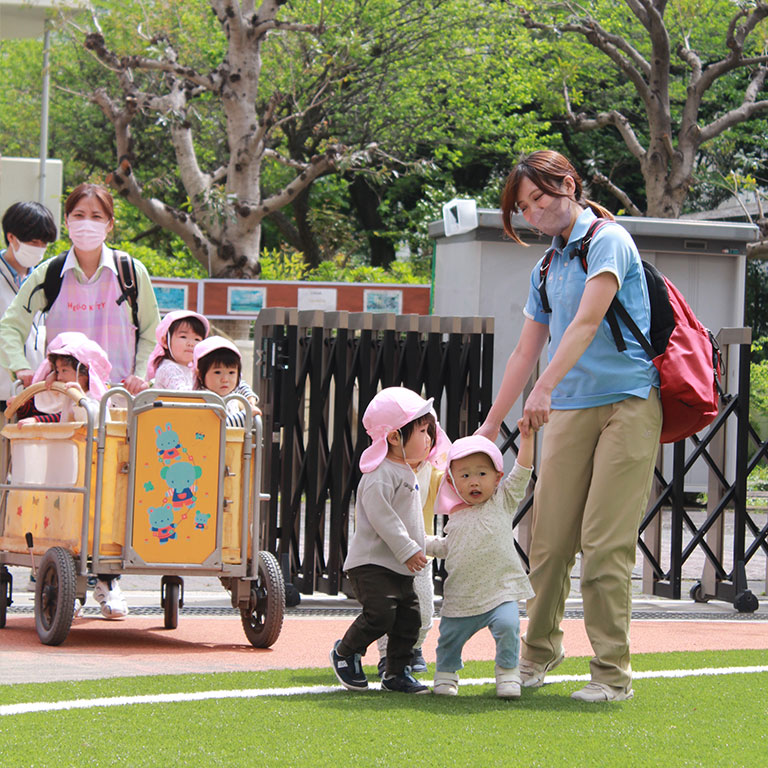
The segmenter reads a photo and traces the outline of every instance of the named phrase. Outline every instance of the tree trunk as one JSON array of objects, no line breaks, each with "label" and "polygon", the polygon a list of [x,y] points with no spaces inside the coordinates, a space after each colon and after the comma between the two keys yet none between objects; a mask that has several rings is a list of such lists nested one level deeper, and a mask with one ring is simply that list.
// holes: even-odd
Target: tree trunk
[{"label": "tree trunk", "polygon": [[294,199],[292,205],[301,249],[304,255],[304,260],[311,269],[316,268],[320,262],[321,253],[312,227],[309,218],[311,208],[309,200],[310,191],[308,188],[301,191]]},{"label": "tree trunk", "polygon": [[384,231],[386,227],[379,210],[379,199],[375,190],[371,187],[363,176],[359,175],[354,178],[349,186],[350,199],[365,231],[369,243],[371,258],[371,265],[377,267],[388,268],[395,258],[395,251],[394,247],[389,239],[376,234],[377,231]]}]

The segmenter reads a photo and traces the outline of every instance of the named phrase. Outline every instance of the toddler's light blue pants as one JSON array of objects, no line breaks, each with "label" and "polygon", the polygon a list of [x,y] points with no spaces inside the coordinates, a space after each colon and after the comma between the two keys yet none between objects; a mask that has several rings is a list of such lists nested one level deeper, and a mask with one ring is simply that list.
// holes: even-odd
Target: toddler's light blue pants
[{"label": "toddler's light blue pants", "polygon": [[436,655],[437,659],[436,668],[438,672],[456,672],[463,667],[461,652],[467,641],[482,628],[488,627],[496,643],[496,654],[495,661],[498,666],[509,669],[515,668],[519,665],[520,631],[519,609],[516,600],[503,603],[491,610],[482,614],[464,617],[443,617],[440,621],[440,631]]}]

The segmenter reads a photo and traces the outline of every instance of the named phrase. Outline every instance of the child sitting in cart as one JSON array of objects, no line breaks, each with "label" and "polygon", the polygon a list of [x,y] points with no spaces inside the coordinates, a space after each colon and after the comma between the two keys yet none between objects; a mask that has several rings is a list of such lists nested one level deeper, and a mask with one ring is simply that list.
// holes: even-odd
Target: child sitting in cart
[{"label": "child sitting in cart", "polygon": [[[220,336],[212,336],[196,345],[193,354],[193,361],[195,377],[195,389],[212,391],[223,398],[232,393],[240,394],[250,403],[253,415],[260,415],[262,411],[257,407],[258,397],[241,377],[242,367],[242,358],[237,346],[232,342]],[[226,426],[245,427],[245,413],[236,401],[232,400],[227,403],[227,413]]]},{"label": "child sitting in cart", "polygon": [[67,388],[79,388],[87,399],[97,408],[107,389],[107,380],[111,369],[111,365],[103,348],[80,332],[62,332],[49,343],[46,357],[41,363],[33,376],[32,383],[44,381],[49,389],[35,395],[34,404],[40,414],[20,419],[18,425],[65,421],[86,421],[85,409],[74,403],[72,399],[63,393],[51,391],[50,387],[53,382],[60,382]]},{"label": "child sitting in cart", "polygon": [[210,327],[207,318],[195,312],[187,310],[175,310],[166,314],[155,330],[157,343],[149,358],[147,369],[147,379],[154,379],[154,386],[159,389],[174,390],[194,390],[193,354],[195,346],[207,337]]},{"label": "child sitting in cart", "polygon": [[[80,332],[62,332],[48,344],[47,356],[35,372],[32,383],[43,381],[49,386],[56,380],[66,387],[79,387],[87,398],[98,408],[101,399],[107,391],[107,382],[111,369],[111,365],[106,354],[100,345]],[[46,390],[35,395],[35,406],[42,414],[22,419],[17,424],[47,423],[61,421],[86,421],[84,408],[75,404],[69,396],[62,393]],[[108,619],[123,619],[128,613],[128,606],[116,578],[108,574],[99,574],[93,590],[94,600],[99,603],[102,615]],[[109,409],[105,412],[109,421]]]}]

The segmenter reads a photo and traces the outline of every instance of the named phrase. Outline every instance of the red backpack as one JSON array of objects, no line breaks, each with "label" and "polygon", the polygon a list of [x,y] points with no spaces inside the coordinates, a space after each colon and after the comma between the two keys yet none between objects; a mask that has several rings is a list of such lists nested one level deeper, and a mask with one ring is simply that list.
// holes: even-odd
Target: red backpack
[{"label": "red backpack", "polygon": [[[711,423],[717,415],[722,390],[720,386],[721,360],[719,347],[711,332],[702,325],[676,286],[652,265],[642,261],[649,295],[651,311],[650,342],[640,330],[618,298],[614,298],[606,314],[606,318],[619,353],[627,349],[617,321],[619,317],[640,344],[659,372],[661,401],[663,410],[663,420],[660,443],[673,443],[691,436]],[[577,252],[584,270],[587,271],[587,255],[593,236],[603,225],[616,222],[598,218],[590,226]],[[552,248],[545,255],[541,265],[539,290],[544,312],[552,312],[546,294],[546,278],[553,254]]]}]

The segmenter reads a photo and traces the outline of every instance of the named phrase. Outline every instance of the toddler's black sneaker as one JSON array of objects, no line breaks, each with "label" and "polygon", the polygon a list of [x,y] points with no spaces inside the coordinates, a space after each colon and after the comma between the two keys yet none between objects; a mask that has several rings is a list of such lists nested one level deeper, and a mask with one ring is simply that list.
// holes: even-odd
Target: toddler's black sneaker
[{"label": "toddler's black sneaker", "polygon": [[381,684],[382,690],[405,693],[416,694],[425,694],[430,692],[430,689],[416,680],[411,674],[410,667],[406,667],[402,675],[388,677],[384,677]]},{"label": "toddler's black sneaker", "polygon": [[362,669],[361,658],[360,654],[355,654],[345,657],[337,653],[336,649],[341,641],[337,640],[333,648],[330,653],[330,660],[336,676],[340,683],[346,688],[350,690],[366,690],[368,686],[367,678]]},{"label": "toddler's black sneaker", "polygon": [[427,664],[423,656],[422,649],[420,648],[414,648],[412,652],[411,667],[411,671],[414,673],[422,673],[427,671]]}]

